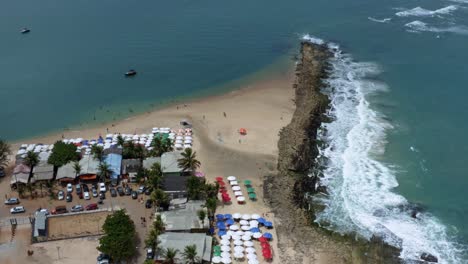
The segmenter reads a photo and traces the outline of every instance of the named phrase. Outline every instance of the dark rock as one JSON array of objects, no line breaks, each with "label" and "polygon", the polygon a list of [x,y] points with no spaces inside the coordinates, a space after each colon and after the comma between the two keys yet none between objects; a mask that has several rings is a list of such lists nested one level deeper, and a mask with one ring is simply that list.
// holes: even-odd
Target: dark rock
[{"label": "dark rock", "polygon": [[420,257],[421,259],[425,261],[434,263],[438,263],[438,258],[433,255],[432,255],[428,253],[422,253]]}]

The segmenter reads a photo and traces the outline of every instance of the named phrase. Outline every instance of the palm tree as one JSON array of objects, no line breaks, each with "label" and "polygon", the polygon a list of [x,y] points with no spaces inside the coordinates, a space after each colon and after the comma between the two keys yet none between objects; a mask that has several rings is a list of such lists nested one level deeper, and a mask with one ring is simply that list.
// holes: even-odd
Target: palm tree
[{"label": "palm tree", "polygon": [[187,148],[181,153],[182,157],[181,159],[178,159],[178,166],[182,168],[184,172],[191,172],[192,175],[194,175],[195,171],[200,167],[201,163],[196,158],[196,153],[194,150],[193,152],[191,148]]},{"label": "palm tree", "polygon": [[103,147],[95,145],[94,144],[91,148],[91,154],[93,154],[94,158],[102,162],[104,156],[104,152]]},{"label": "palm tree", "polygon": [[7,142],[2,139],[0,139],[0,167],[5,167],[8,165],[9,159],[9,155],[11,154],[11,150],[10,146]]},{"label": "palm tree", "polygon": [[134,150],[133,157],[131,158],[136,158],[140,160],[140,162],[142,162],[146,155],[145,150],[145,148],[141,145],[136,145]]},{"label": "palm tree", "polygon": [[199,219],[202,223],[203,228],[204,227],[204,223],[206,216],[206,212],[203,210],[198,210],[197,212]]},{"label": "palm tree", "polygon": [[81,172],[82,168],[78,161],[76,161],[75,163],[74,161],[73,168],[76,175],[74,176],[77,177]]},{"label": "palm tree", "polygon": [[164,263],[170,264],[174,264],[175,262],[176,256],[179,250],[171,248],[166,248],[168,249],[164,250],[163,255],[165,260]]},{"label": "palm tree", "polygon": [[123,137],[119,134],[117,137],[117,145],[123,147],[125,143],[125,141]]},{"label": "palm tree", "polygon": [[147,177],[148,175],[148,179],[147,183],[148,187],[153,187],[151,188],[156,189],[161,188],[162,179],[163,175],[162,176],[162,171],[160,163],[157,162],[153,164],[151,168],[148,172]]},{"label": "palm tree", "polygon": [[217,199],[215,198],[208,198],[206,201],[205,206],[207,207],[208,213],[209,216],[213,217],[215,213],[217,205]]},{"label": "palm tree", "polygon": [[154,250],[156,249],[156,245],[158,244],[158,237],[160,233],[159,232],[159,231],[153,228],[154,229],[151,229],[147,236],[145,240],[145,244],[147,248],[150,248]]},{"label": "palm tree", "polygon": [[130,159],[134,157],[135,155],[135,144],[131,141],[129,141],[124,144],[122,152],[122,155],[124,159]]},{"label": "palm tree", "polygon": [[109,178],[112,172],[109,165],[108,164],[104,162],[105,163],[100,163],[98,167],[98,173],[100,182],[104,182],[105,180]]},{"label": "palm tree", "polygon": [[197,255],[197,250],[196,245],[190,245],[186,246],[182,255],[186,261],[186,263],[192,264],[201,262],[200,261],[199,258]]},{"label": "palm tree", "polygon": [[151,200],[155,203],[155,207],[157,208],[162,205],[166,205],[169,201],[169,199],[166,193],[162,190],[158,188],[156,190],[155,188],[151,194]]},{"label": "palm tree", "polygon": [[28,180],[28,184],[29,183],[32,177],[33,173],[33,169],[39,162],[39,158],[38,154],[32,151],[28,151],[25,158],[24,159],[25,164],[29,166],[30,168],[30,172]]}]

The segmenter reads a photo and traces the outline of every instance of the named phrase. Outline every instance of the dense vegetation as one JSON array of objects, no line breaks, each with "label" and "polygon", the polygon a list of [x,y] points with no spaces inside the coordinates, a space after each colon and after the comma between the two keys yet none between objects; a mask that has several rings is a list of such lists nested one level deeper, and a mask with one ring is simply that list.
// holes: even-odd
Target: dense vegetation
[{"label": "dense vegetation", "polygon": [[68,163],[68,162],[75,161],[79,160],[79,156],[77,152],[77,147],[73,144],[65,143],[62,141],[57,141],[54,145],[54,147],[48,159],[48,163],[52,165],[57,168],[62,166]]},{"label": "dense vegetation", "polygon": [[8,165],[9,159],[9,155],[11,154],[11,150],[10,146],[7,142],[2,139],[0,139],[0,167],[5,167]]}]

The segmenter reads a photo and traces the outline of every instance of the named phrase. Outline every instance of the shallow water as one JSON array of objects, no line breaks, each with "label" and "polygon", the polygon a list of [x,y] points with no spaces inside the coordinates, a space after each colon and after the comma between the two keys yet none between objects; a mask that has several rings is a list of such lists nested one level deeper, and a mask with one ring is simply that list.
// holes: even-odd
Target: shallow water
[{"label": "shallow water", "polygon": [[[466,103],[468,22],[468,3],[464,0],[367,1],[306,0],[286,1],[170,1],[91,1],[26,0],[3,2],[0,11],[0,97],[2,101],[0,137],[15,140],[69,127],[123,118],[134,113],[169,102],[183,96],[192,96],[228,89],[225,84],[262,69],[281,59],[297,54],[298,41],[305,32],[337,44],[344,56],[335,62],[335,79],[329,79],[336,105],[341,104],[347,111],[331,113],[340,115],[327,131],[336,145],[333,162],[327,178],[334,195],[329,201],[330,207],[322,217],[332,222],[336,231],[359,231],[364,237],[373,232],[391,232],[403,239],[404,257],[414,257],[421,250],[434,252],[444,263],[464,263],[456,249],[466,250],[468,242],[468,201],[465,190],[468,186],[467,167],[468,108]],[[421,204],[425,209],[422,221],[416,223],[399,210],[399,205],[408,202]],[[124,78],[122,73],[133,67],[139,72],[135,78]],[[31,28],[31,33],[23,35],[18,32],[24,26]],[[339,127],[339,133],[332,134],[333,126]]]}]

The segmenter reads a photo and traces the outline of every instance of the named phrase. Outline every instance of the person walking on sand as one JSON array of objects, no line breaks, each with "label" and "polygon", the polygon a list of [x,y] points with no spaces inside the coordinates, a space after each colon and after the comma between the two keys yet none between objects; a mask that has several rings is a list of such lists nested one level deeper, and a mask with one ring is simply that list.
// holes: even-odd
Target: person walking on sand
[{"label": "person walking on sand", "polygon": [[223,112],[224,117],[227,117],[226,112]]}]

